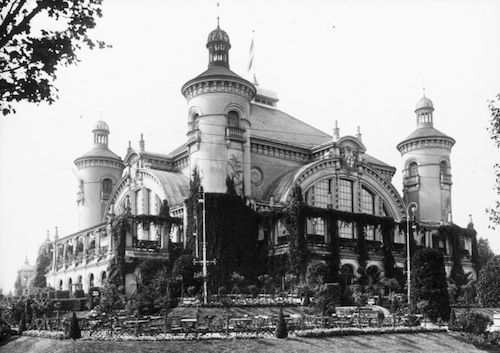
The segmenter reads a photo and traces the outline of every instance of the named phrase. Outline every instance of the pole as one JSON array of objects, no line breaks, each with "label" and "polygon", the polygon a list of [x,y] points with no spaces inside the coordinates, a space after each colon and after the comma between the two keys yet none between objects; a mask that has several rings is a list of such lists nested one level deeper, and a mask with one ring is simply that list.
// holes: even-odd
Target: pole
[{"label": "pole", "polygon": [[203,269],[204,291],[204,304],[208,304],[208,296],[207,275],[207,256],[206,235],[206,207],[205,192],[203,192],[203,246]]},{"label": "pole", "polygon": [[410,213],[410,207],[413,215],[415,211],[416,211],[418,207],[417,203],[413,202],[411,202],[406,208],[407,235],[407,271],[407,290],[408,304],[410,308],[411,300],[411,270],[410,266],[411,262],[410,245],[410,216],[409,211]]}]

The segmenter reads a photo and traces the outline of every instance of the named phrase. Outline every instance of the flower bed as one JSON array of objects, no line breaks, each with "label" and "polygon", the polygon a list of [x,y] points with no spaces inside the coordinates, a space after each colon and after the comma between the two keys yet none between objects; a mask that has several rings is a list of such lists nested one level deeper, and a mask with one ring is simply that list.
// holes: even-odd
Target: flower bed
[{"label": "flower bed", "polygon": [[297,337],[324,337],[347,336],[356,335],[379,334],[410,333],[433,332],[446,332],[446,328],[427,328],[416,326],[413,327],[400,326],[396,327],[383,327],[361,328],[350,327],[350,328],[315,329],[299,330],[294,332]]},{"label": "flower bed", "polygon": [[[252,338],[265,338],[274,337],[273,332],[268,330],[229,332],[229,334],[220,333],[204,333],[190,332],[147,334],[134,335],[132,333],[103,330],[98,332],[82,331],[82,340],[91,341],[166,341],[207,340],[219,340],[241,338],[247,339]],[[443,328],[430,329],[421,327],[384,327],[382,328],[344,328],[296,330],[289,333],[289,337],[303,337],[307,338],[320,337],[326,337],[379,334],[412,333],[443,332],[448,331]],[[63,331],[51,331],[30,330],[23,332],[23,335],[34,337],[56,339],[63,339],[67,337]]]}]

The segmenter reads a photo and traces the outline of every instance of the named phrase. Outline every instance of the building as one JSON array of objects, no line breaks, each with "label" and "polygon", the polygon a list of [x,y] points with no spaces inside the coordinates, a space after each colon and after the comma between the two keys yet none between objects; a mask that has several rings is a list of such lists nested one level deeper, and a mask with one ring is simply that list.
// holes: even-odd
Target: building
[{"label": "building", "polygon": [[[136,150],[130,144],[123,160],[108,149],[109,126],[98,120],[93,129],[93,149],[76,159],[80,180],[77,200],[82,231],[55,239],[52,269],[47,275],[47,283],[58,289],[70,290],[100,286],[105,282],[114,244],[112,226],[118,216],[127,215],[131,217],[129,230],[123,235],[125,261],[136,259],[168,258],[168,240],[180,247],[187,244],[187,217],[186,200],[189,195],[190,179],[195,169],[199,172],[205,193],[226,193],[230,184],[235,194],[246,197],[250,206],[258,212],[285,207],[295,187],[300,185],[306,204],[320,209],[335,210],[354,215],[362,215],[394,220],[390,240],[397,266],[404,269],[406,257],[406,222],[408,217],[415,218],[417,226],[412,226],[412,236],[417,246],[427,246],[439,249],[446,255],[446,268],[449,274],[454,264],[450,256],[460,251],[460,260],[466,272],[474,272],[471,256],[475,239],[475,232],[464,232],[456,248],[440,232],[441,227],[451,224],[451,148],[456,141],[433,128],[433,103],[424,96],[416,105],[417,126],[414,132],[397,146],[403,157],[404,192],[401,196],[391,181],[397,169],[370,155],[359,130],[356,135],[342,135],[336,121],[332,136],[279,110],[277,94],[245,79],[230,70],[229,59],[231,44],[228,34],[218,27],[208,35],[207,45],[209,60],[207,70],[183,85],[181,91],[188,103],[187,120],[187,138],[185,144],[167,154],[148,152],[142,137]],[[364,234],[370,256],[366,265],[377,271],[384,270],[383,248],[387,241],[378,225],[360,225],[355,222],[335,221],[340,239],[341,272],[347,282],[351,281],[359,265],[356,243],[359,234]],[[319,257],[327,254],[331,236],[332,219],[315,216],[307,218],[305,226],[308,248]],[[287,229],[277,220],[270,227],[259,232],[258,237],[269,241],[270,257],[286,253],[289,247]],[[166,210],[172,218],[183,221],[160,225],[135,218],[142,215],[159,215]],[[134,273],[133,269],[126,274],[126,292],[133,293]],[[419,205],[415,212],[408,208],[412,201]]]}]

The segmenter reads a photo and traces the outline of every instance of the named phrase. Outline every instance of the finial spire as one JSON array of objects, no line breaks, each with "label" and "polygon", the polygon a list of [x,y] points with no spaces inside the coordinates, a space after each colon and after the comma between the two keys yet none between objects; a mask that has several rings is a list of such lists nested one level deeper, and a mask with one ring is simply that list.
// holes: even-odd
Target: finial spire
[{"label": "finial spire", "polygon": [[360,126],[358,126],[357,129],[357,134],[356,136],[359,141],[363,140],[362,139],[362,135],[360,130]]},{"label": "finial spire", "polygon": [[220,21],[219,14],[219,1],[217,4],[217,26],[218,30],[220,28],[219,25],[219,19]]},{"label": "finial spire", "polygon": [[425,98],[425,79],[423,76],[423,95]]},{"label": "finial spire", "polygon": [[335,126],[333,130],[333,139],[335,142],[339,140],[340,137],[339,132],[340,134],[340,129],[338,127],[338,122],[339,121],[335,120]]},{"label": "finial spire", "polygon": [[143,134],[141,132],[141,137],[139,143],[140,147],[140,151],[143,152],[145,151],[145,142],[143,138]]}]

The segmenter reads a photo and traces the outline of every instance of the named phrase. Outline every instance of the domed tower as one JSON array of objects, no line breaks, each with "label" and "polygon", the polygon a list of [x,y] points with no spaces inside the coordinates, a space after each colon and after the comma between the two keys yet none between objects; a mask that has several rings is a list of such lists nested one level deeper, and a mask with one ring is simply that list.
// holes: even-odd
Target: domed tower
[{"label": "domed tower", "polygon": [[256,92],[255,86],[229,69],[229,51],[231,47],[229,36],[219,26],[209,34],[206,46],[209,52],[208,69],[200,75],[184,84],[181,91],[188,103],[188,145],[190,157],[190,170],[198,168],[202,182],[205,191],[210,192],[224,193],[234,186],[234,191],[240,195],[250,195],[250,103]]},{"label": "domed tower", "polygon": [[451,187],[452,183],[450,157],[452,147],[455,143],[454,139],[439,131],[433,127],[433,113],[434,109],[432,101],[424,95],[417,103],[415,112],[417,125],[415,131],[397,146],[402,156],[404,165],[403,175],[404,199],[407,205],[411,202],[415,202],[419,205],[415,216],[418,221],[439,222],[449,223],[452,219],[451,196]]},{"label": "domed tower", "polygon": [[80,181],[79,190],[77,196],[77,202],[79,210],[79,225],[80,229],[88,228],[103,222],[104,218],[103,212],[114,187],[121,177],[122,171],[124,167],[122,159],[108,149],[108,136],[110,132],[108,124],[101,120],[94,124],[93,131],[94,139],[93,148],[88,152],[75,160]]}]

